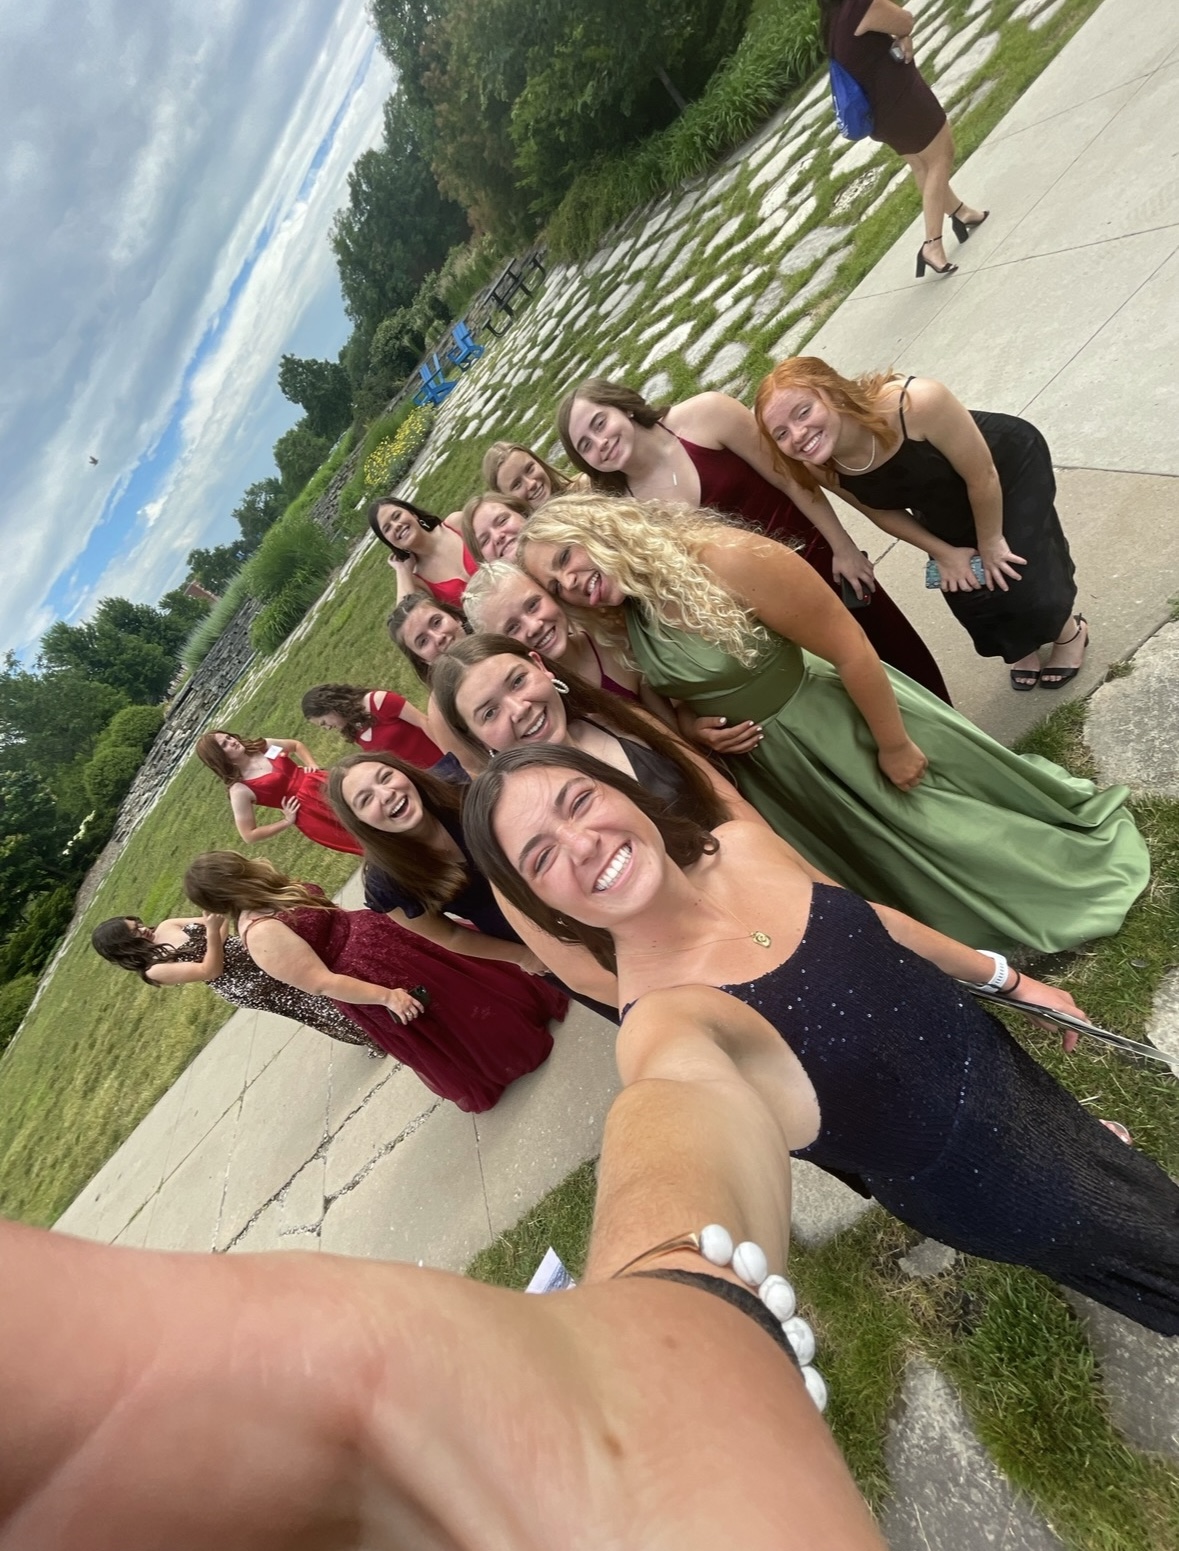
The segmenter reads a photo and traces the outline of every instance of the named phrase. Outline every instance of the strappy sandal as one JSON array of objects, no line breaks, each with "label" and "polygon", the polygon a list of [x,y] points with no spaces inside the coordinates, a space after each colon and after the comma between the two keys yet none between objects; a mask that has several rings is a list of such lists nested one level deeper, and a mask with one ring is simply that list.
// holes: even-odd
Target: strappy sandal
[{"label": "strappy sandal", "polygon": [[[1051,690],[1058,689],[1075,679],[1081,670],[1083,663],[1075,667],[1056,667],[1048,666],[1042,669],[1039,680],[1039,687]],[[1053,643],[1057,645],[1066,645],[1077,639],[1083,629],[1085,633],[1085,649],[1086,653],[1090,642],[1089,627],[1084,615],[1079,614],[1074,616],[1077,628],[1066,641]]]},{"label": "strappy sandal", "polygon": [[990,210],[985,210],[977,221],[967,222],[960,219],[957,212],[962,209],[965,202],[961,201],[956,209],[950,216],[951,227],[957,242],[962,243],[969,239],[972,231],[983,224],[989,216]]},{"label": "strappy sandal", "polygon": [[940,236],[925,240],[919,249],[916,264],[916,278],[923,278],[927,267],[935,274],[942,276],[958,272],[958,265],[948,261],[942,266],[938,266],[925,256],[925,248],[934,243],[941,241]]},{"label": "strappy sandal", "polygon": [[1009,670],[1011,686],[1013,690],[1023,692],[1033,690],[1040,681],[1042,669],[1014,668]]}]

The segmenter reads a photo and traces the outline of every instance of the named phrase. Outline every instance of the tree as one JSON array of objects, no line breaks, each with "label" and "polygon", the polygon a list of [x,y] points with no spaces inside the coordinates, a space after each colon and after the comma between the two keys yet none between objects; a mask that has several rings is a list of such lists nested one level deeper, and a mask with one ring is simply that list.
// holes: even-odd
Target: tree
[{"label": "tree", "polygon": [[46,783],[31,771],[0,771],[0,870],[5,882],[0,894],[0,936],[6,935],[20,919],[26,900],[63,882],[74,881],[75,865],[66,852],[74,831],[59,810]]},{"label": "tree", "polygon": [[[121,691],[129,700],[142,704],[157,701],[165,695],[177,666],[177,648],[182,637],[171,626],[168,646],[151,637],[157,633],[153,627],[142,633],[133,627],[143,623],[135,611],[149,606],[130,605],[126,600],[102,600],[94,620],[76,626],[58,620],[44,633],[39,662],[46,669],[71,670]],[[121,619],[133,628],[120,628]]]},{"label": "tree", "polygon": [[257,548],[266,532],[282,514],[286,507],[281,480],[272,476],[254,483],[247,488],[233,515],[240,528],[247,555],[252,553]]},{"label": "tree", "polygon": [[[88,759],[103,728],[128,699],[124,693],[73,668],[36,672],[29,671],[10,652],[0,675],[0,768],[33,772],[48,784],[59,803],[65,800],[61,774],[76,762]],[[70,810],[70,822],[80,822],[85,810]]]},{"label": "tree", "polygon": [[181,641],[185,639],[199,621],[207,615],[211,606],[204,598],[188,596],[183,588],[175,588],[161,597],[158,606],[162,612],[175,622]]},{"label": "tree", "polygon": [[249,552],[243,540],[236,540],[231,543],[213,548],[191,550],[187,558],[189,573],[194,580],[211,592],[220,595],[234,575],[241,569]]},{"label": "tree", "polygon": [[288,504],[295,498],[327,457],[332,444],[326,437],[317,436],[309,430],[304,419],[280,436],[272,451],[282,479],[283,493]]},{"label": "tree", "polygon": [[299,358],[285,353],[281,359],[278,380],[280,389],[286,398],[305,409],[307,427],[314,434],[335,440],[350,424],[352,419],[351,386],[346,370],[339,362]]}]

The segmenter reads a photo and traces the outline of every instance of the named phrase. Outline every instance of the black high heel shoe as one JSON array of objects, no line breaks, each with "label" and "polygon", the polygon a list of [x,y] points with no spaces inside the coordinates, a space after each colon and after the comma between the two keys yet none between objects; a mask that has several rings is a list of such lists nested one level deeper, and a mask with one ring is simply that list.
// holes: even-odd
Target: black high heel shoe
[{"label": "black high heel shoe", "polygon": [[985,210],[977,221],[967,222],[959,219],[958,212],[963,207],[964,201],[961,201],[956,209],[950,216],[951,225],[956,240],[960,243],[966,242],[972,231],[983,224],[989,216],[990,210]]},{"label": "black high heel shoe", "polygon": [[[1059,689],[1077,677],[1083,667],[1083,663],[1076,667],[1058,667],[1048,666],[1042,669],[1039,684],[1040,688],[1051,690]],[[1068,645],[1085,631],[1084,649],[1086,654],[1090,644],[1090,634],[1087,620],[1082,613],[1073,616],[1077,629],[1063,642],[1055,644]]]},{"label": "black high heel shoe", "polygon": [[916,266],[916,278],[922,278],[927,267],[934,273],[938,275],[947,275],[957,272],[959,266],[948,261],[940,267],[925,258],[924,248],[932,243],[940,241],[940,237],[925,240],[919,249]]}]

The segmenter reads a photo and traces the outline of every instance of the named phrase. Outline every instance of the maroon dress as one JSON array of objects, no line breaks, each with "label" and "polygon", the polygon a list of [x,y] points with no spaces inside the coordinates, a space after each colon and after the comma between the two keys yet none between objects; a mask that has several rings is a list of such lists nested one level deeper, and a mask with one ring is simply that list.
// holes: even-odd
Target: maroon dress
[{"label": "maroon dress", "polygon": [[[700,505],[746,520],[768,535],[799,547],[799,552],[838,595],[840,590],[832,575],[833,553],[826,539],[785,493],[768,482],[746,461],[728,448],[709,448],[678,438],[697,471],[701,485]],[[881,660],[950,704],[950,695],[934,658],[912,625],[878,583],[868,606],[855,612],[855,617]]]},{"label": "maroon dress", "polygon": [[889,53],[893,39],[885,33],[870,31],[857,35],[856,30],[869,8],[872,0],[846,0],[832,21],[828,45],[828,54],[847,70],[865,92],[872,110],[874,123],[872,137],[902,155],[919,154],[929,146],[947,121],[944,108],[913,62],[899,62]]},{"label": "maroon dress", "polygon": [[427,1086],[465,1111],[480,1112],[492,1108],[510,1083],[541,1065],[553,1047],[548,1021],[565,1019],[569,997],[542,978],[526,973],[513,964],[459,955],[372,911],[301,907],[281,913],[277,918],[304,940],[333,972],[412,993],[420,985],[430,993],[426,1010],[407,1024],[399,1023],[387,1008],[333,1001],[338,1009],[359,1025],[374,1043],[412,1068]]}]

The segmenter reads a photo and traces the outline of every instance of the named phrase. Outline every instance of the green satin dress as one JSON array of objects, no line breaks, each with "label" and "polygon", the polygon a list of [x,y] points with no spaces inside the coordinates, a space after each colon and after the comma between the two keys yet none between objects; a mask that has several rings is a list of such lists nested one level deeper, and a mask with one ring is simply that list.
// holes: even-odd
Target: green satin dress
[{"label": "green satin dress", "polygon": [[930,763],[917,789],[902,793],[880,772],[872,735],[832,666],[772,632],[758,663],[751,668],[690,633],[655,627],[635,604],[627,604],[627,624],[634,658],[653,690],[688,703],[697,714],[760,722],[765,735],[756,752],[733,757],[727,765],[742,794],[776,831],[825,874],[870,900],[899,908],[929,926],[977,948],[1060,951],[1115,932],[1149,879],[1148,851],[1125,805],[1126,787],[1099,789],[1040,756],[1017,756],[907,677],[887,668],[908,732]]}]

